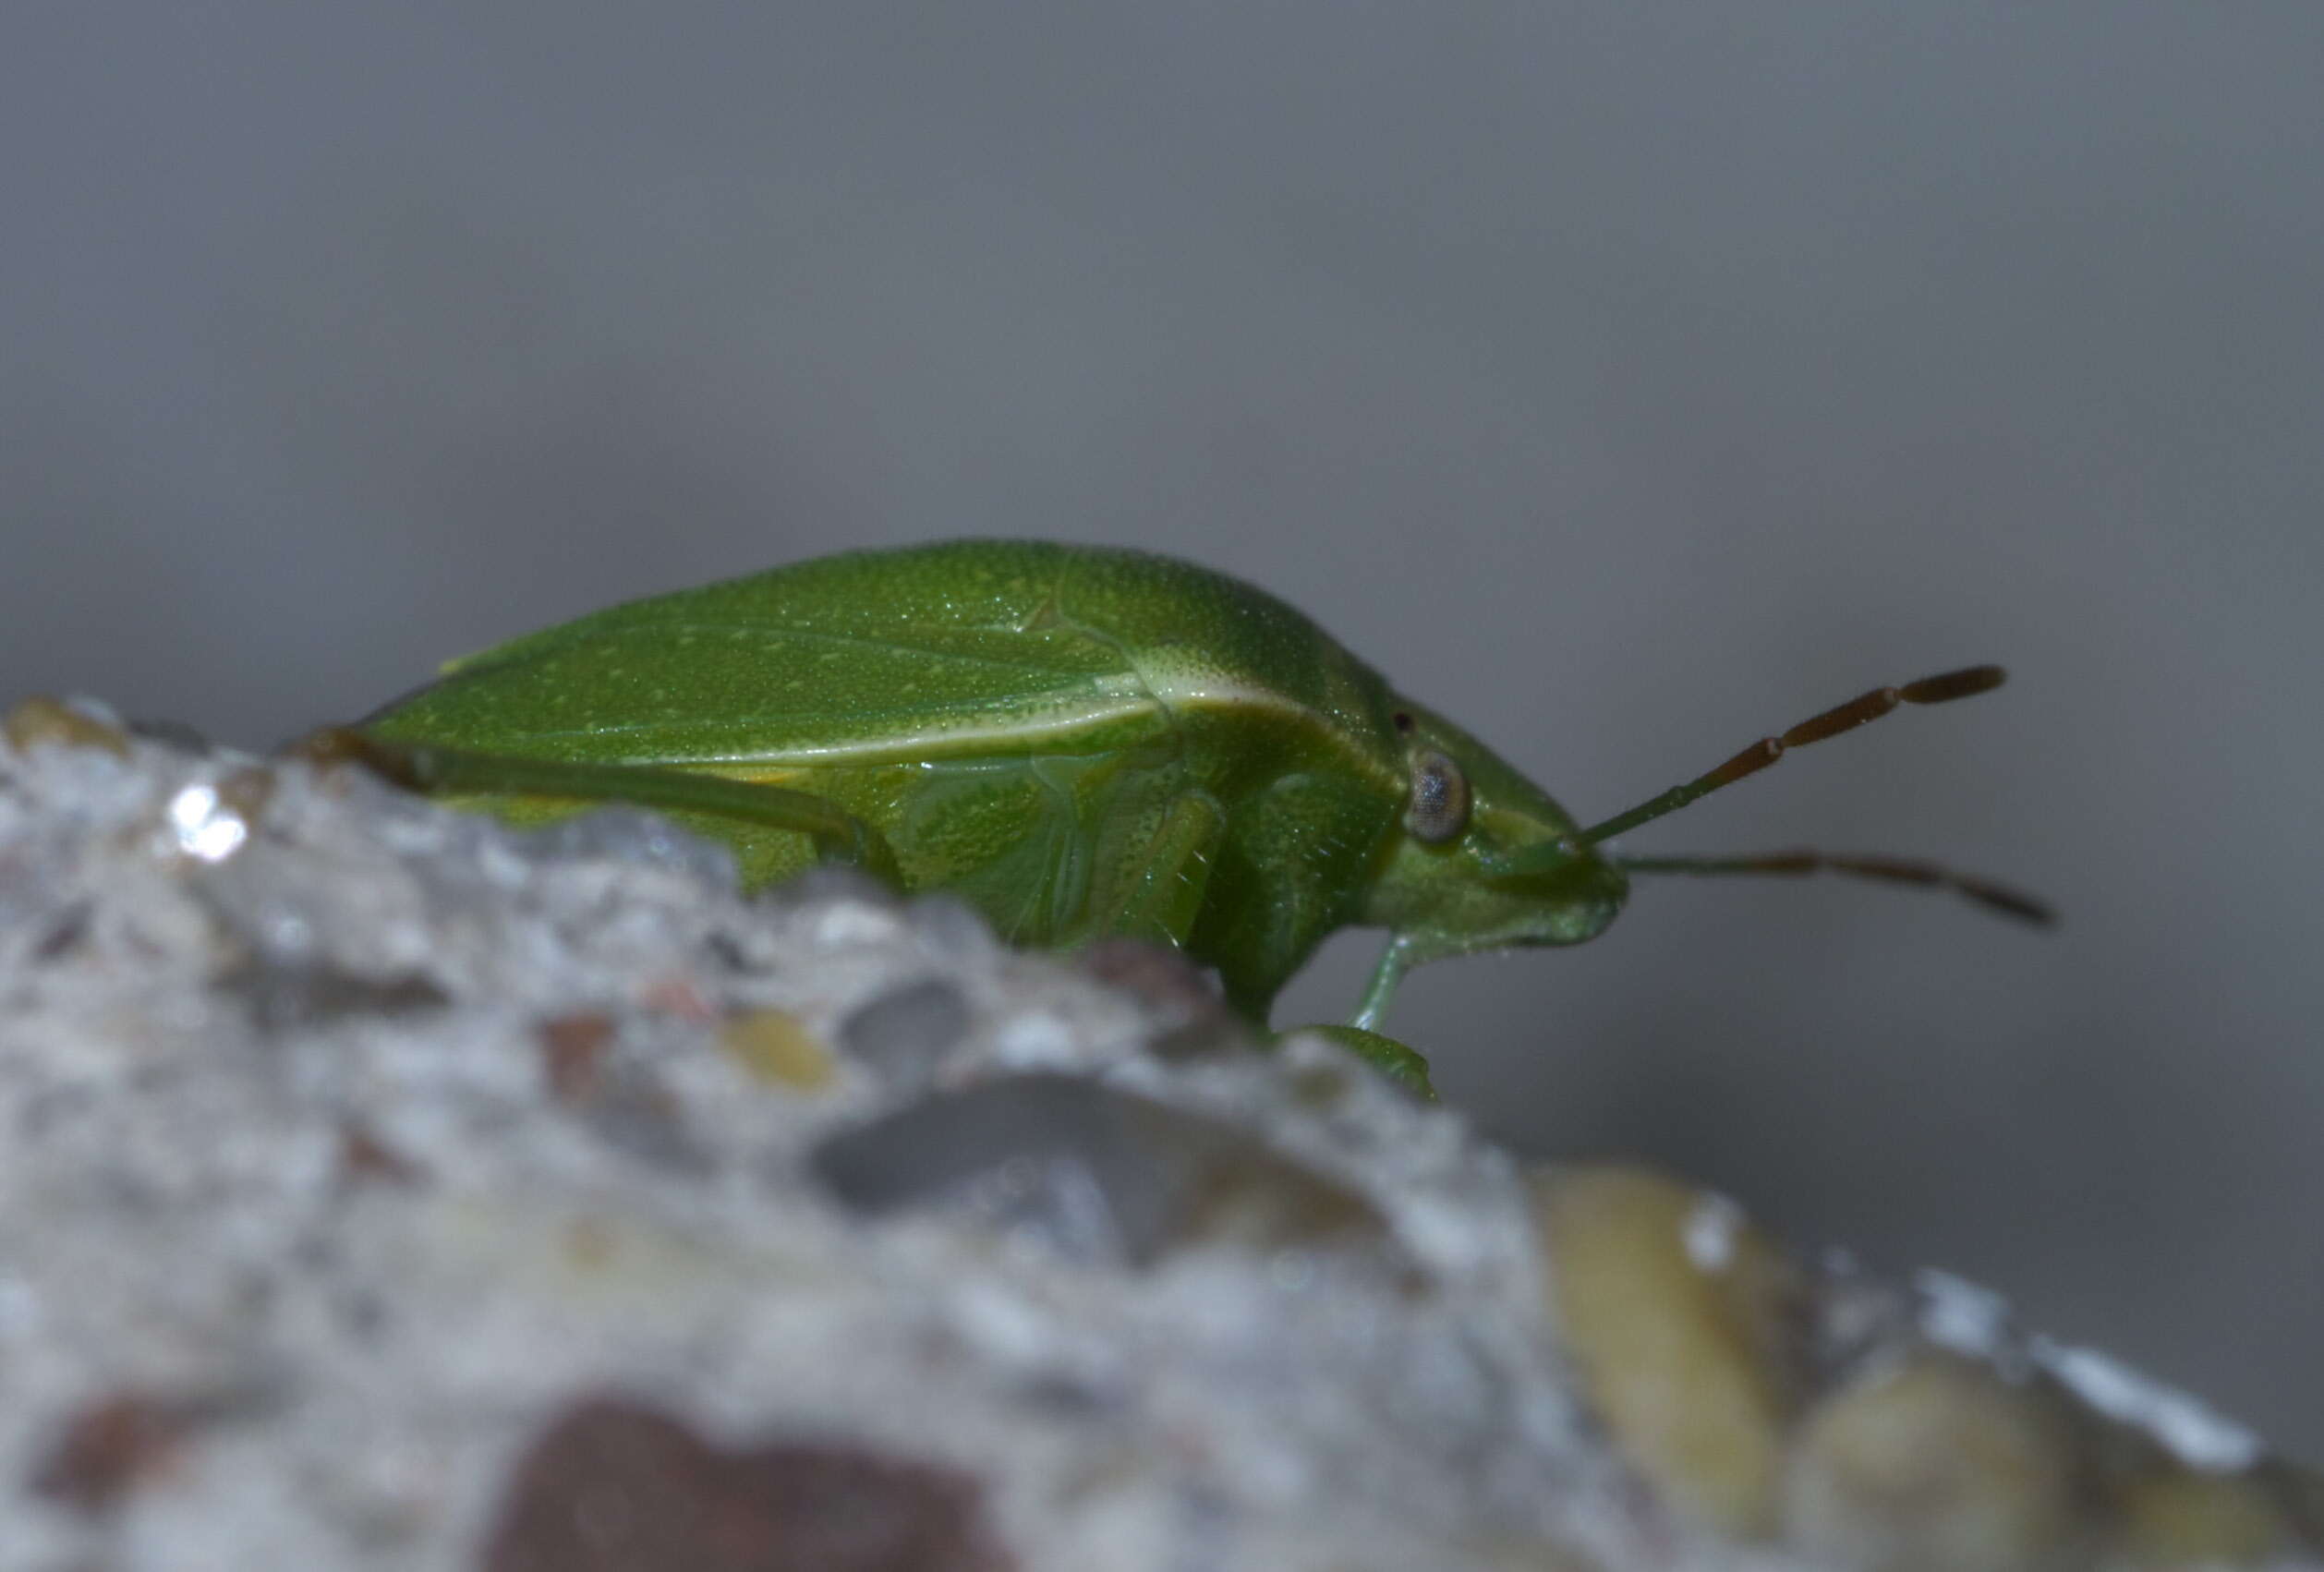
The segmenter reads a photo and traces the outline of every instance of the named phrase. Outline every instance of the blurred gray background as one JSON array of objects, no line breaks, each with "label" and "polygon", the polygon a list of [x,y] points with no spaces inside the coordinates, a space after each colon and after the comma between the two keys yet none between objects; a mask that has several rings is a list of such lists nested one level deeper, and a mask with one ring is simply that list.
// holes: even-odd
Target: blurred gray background
[{"label": "blurred gray background", "polygon": [[[2045,937],[1940,899],[1834,883],[1656,883],[1602,943],[1435,967],[1410,981],[1394,1024],[1434,1057],[1447,1100],[1535,1154],[1642,1153],[1726,1188],[1785,1229],[1893,1269],[1936,1263],[2007,1290],[2029,1323],[2111,1348],[2324,1458],[2324,840],[2314,807],[2324,758],[2324,8],[2246,6],[1089,5],[145,4],[16,0],[0,33],[0,696],[74,689],[252,746],[369,708],[453,654],[606,602],[845,547],[988,532],[1133,543],[1182,552],[1271,586],[1596,818],[1864,686],[1986,659],[2014,669],[2003,694],[1850,736],[1631,840],[1635,850],[1823,845],[1938,855],[2048,893],[2067,920]],[[1344,1014],[1374,940],[1332,947],[1280,1018]]]}]

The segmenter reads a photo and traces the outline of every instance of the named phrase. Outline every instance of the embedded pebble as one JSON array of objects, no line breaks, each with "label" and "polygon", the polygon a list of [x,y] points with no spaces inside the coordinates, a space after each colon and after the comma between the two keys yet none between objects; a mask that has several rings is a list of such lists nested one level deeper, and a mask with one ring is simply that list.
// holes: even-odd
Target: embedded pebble
[{"label": "embedded pebble", "polygon": [[1063,1074],[1036,1071],[931,1097],[823,1142],[814,1153],[814,1171],[839,1199],[872,1215],[911,1206],[952,1205],[979,1215],[990,1227],[1039,1238],[1067,1259],[1148,1265],[1169,1249],[1224,1242],[1254,1254],[1342,1242],[1386,1243],[1386,1222],[1363,1197],[1274,1154],[1253,1133],[1146,1097]]},{"label": "embedded pebble", "polygon": [[832,1056],[818,1036],[788,1012],[777,1010],[753,1010],[733,1016],[720,1028],[719,1039],[724,1049],[760,1079],[801,1092],[817,1091],[828,1085],[836,1074]]},{"label": "embedded pebble", "polygon": [[1776,1527],[1785,1427],[1800,1398],[1800,1374],[1785,1340],[1806,1287],[1790,1262],[1726,1200],[1648,1170],[1595,1166],[1553,1168],[1537,1177],[1535,1191],[1554,1264],[1552,1282],[1562,1328],[1592,1397],[1627,1455],[1680,1507],[1709,1526],[1743,1539],[1765,1539]]},{"label": "embedded pebble", "polygon": [[769,1572],[777,1567],[834,1572],[1009,1572],[1014,1564],[993,1537],[974,1476],[847,1449],[774,1443],[734,1451],[720,1449],[668,1415],[620,1398],[584,1399],[554,1421],[515,1467],[482,1558],[486,1572],[623,1572],[663,1566],[703,1572]]},{"label": "embedded pebble", "polygon": [[836,1031],[840,1045],[850,1058],[863,1061],[899,1087],[922,1086],[932,1077],[943,1055],[962,1040],[970,1023],[970,1007],[959,986],[948,979],[928,976],[887,992],[849,1012]]},{"label": "embedded pebble", "polygon": [[2084,1508],[2089,1491],[2073,1414],[2053,1386],[2040,1382],[2010,1382],[1989,1368],[1944,1350],[1929,1349],[1872,1370],[1822,1399],[1805,1418],[1785,1484],[1785,1522],[1791,1542],[1840,1564],[1896,1572],[1953,1572],[1953,1568],[2021,1572],[2083,1566],[2093,1525]]}]

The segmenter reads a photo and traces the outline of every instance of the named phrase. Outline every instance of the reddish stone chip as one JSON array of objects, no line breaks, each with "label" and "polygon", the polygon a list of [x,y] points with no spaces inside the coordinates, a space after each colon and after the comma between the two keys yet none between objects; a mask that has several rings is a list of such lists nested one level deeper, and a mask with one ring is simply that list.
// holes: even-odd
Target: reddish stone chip
[{"label": "reddish stone chip", "polygon": [[587,1102],[598,1091],[601,1059],[614,1034],[614,1022],[604,1014],[582,1012],[554,1018],[542,1022],[539,1029],[546,1072],[552,1094],[561,1101],[570,1104]]},{"label": "reddish stone chip", "polygon": [[1129,992],[1156,1010],[1177,1011],[1197,1019],[1225,1012],[1223,1000],[1208,974],[1180,952],[1146,942],[1119,937],[1096,939],[1076,952],[1076,961],[1087,974]]},{"label": "reddish stone chip", "polygon": [[662,1413],[623,1399],[591,1399],[570,1408],[525,1455],[507,1484],[482,1565],[486,1572],[1006,1572],[1012,1565],[985,1524],[976,1481],[957,1472],[859,1449],[808,1444],[776,1444],[737,1452],[717,1448]]},{"label": "reddish stone chip", "polygon": [[30,1481],[34,1491],[94,1515],[117,1504],[136,1484],[163,1469],[176,1451],[193,1417],[181,1406],[137,1393],[120,1393],[83,1408],[69,1421]]},{"label": "reddish stone chip", "polygon": [[341,1131],[341,1176],[348,1183],[375,1182],[396,1184],[414,1184],[424,1177],[418,1167],[356,1121],[344,1122]]}]

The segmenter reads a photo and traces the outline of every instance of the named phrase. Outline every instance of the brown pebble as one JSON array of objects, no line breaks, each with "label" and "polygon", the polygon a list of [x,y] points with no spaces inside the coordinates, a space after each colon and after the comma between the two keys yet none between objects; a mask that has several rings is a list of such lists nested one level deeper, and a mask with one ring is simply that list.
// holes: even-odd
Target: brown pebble
[{"label": "brown pebble", "polygon": [[1188,960],[1182,952],[1141,940],[1117,937],[1097,939],[1081,949],[1074,959],[1088,975],[1131,993],[1154,1009],[1192,1021],[1226,1013],[1224,1001],[1209,974]]},{"label": "brown pebble", "polygon": [[691,1023],[708,1025],[718,1019],[718,1011],[693,981],[684,977],[674,977],[654,984],[644,990],[639,1001],[648,1010],[674,1016]]},{"label": "brown pebble", "polygon": [[355,1121],[347,1121],[341,1128],[341,1174],[350,1185],[371,1181],[407,1186],[424,1178],[418,1167]]},{"label": "brown pebble", "polygon": [[99,1400],[73,1415],[30,1481],[34,1491],[91,1514],[100,1513],[118,1504],[135,1485],[166,1469],[192,1422],[186,1408],[149,1395],[125,1392]]},{"label": "brown pebble", "polygon": [[978,1481],[965,1474],[850,1445],[780,1443],[735,1451],[715,1446],[663,1413],[625,1399],[579,1401],[562,1415],[519,1460],[505,1485],[482,1562],[484,1572],[1007,1572],[1013,1565],[987,1528]]},{"label": "brown pebble", "polygon": [[546,1074],[552,1095],[567,1104],[589,1101],[599,1088],[604,1054],[614,1034],[614,1022],[601,1013],[582,1012],[553,1018],[541,1023],[539,1030]]}]

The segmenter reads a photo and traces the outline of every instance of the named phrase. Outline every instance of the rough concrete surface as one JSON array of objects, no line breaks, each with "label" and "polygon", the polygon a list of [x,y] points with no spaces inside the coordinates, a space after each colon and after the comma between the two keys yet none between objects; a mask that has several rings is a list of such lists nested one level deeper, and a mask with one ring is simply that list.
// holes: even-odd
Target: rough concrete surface
[{"label": "rough concrete surface", "polygon": [[1011,953],[964,908],[824,874],[757,899],[738,896],[721,853],[622,810],[523,835],[402,795],[352,770],[322,772],[121,732],[100,709],[29,704],[11,714],[0,750],[0,1572],[236,1567],[994,1569],[1982,1567],[2305,1564],[2324,1495],[2245,1432],[2089,1353],[2017,1337],[1991,1297],[1939,1277],[1902,1287],[1796,1260],[1720,1198],[1624,1167],[1532,1171],[1313,1038],[1260,1050],[1173,956],[1110,946],[1068,960]]}]

